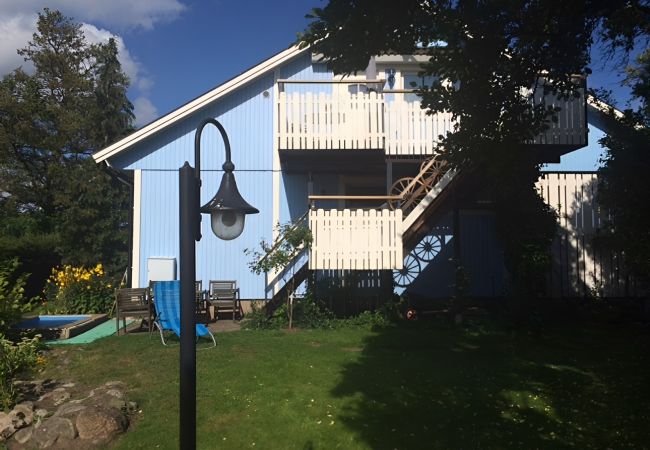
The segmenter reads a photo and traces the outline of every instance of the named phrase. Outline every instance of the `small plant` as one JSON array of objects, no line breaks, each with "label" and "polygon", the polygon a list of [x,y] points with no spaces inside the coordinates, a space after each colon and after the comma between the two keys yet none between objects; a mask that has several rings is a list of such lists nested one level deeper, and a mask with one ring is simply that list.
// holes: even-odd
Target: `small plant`
[{"label": "small plant", "polygon": [[[281,238],[272,245],[263,239],[259,243],[260,249],[244,249],[245,254],[252,257],[249,267],[253,273],[257,274],[266,273],[274,271],[279,272],[285,269],[292,261],[295,256],[304,249],[309,248],[312,242],[312,237],[311,232],[308,227],[299,223],[288,222],[284,224],[278,224],[276,227],[277,234]],[[292,329],[293,323],[294,297],[295,288],[293,278],[293,274],[290,274],[290,279],[287,291],[286,306],[287,304],[288,327]]]},{"label": "small plant", "polygon": [[38,353],[40,336],[29,338],[23,338],[20,342],[16,343],[4,338],[0,333],[0,401],[4,410],[7,411],[12,408],[16,400],[16,391],[14,385],[15,377],[19,374],[35,367],[39,361],[39,357]]},{"label": "small plant", "polygon": [[14,258],[4,263],[0,264],[0,334],[4,333],[10,326],[21,318],[22,314],[26,312],[31,308],[31,304],[24,296],[24,288],[28,274],[15,275],[19,266],[18,260]]},{"label": "small plant", "polygon": [[87,314],[108,312],[113,301],[112,294],[113,290],[111,281],[106,274],[100,262],[94,268],[76,267],[69,265],[53,269],[46,286],[46,297],[48,301],[47,310],[55,313],[72,314]]}]

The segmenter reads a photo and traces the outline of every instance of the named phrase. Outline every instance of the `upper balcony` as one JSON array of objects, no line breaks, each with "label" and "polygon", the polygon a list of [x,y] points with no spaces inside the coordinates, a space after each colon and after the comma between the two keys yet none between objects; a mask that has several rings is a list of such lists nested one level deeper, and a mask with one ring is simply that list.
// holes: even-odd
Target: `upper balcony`
[{"label": "upper balcony", "polygon": [[[433,155],[440,141],[440,136],[444,136],[453,129],[454,123],[450,113],[427,114],[427,110],[422,109],[412,90],[381,91],[382,82],[376,82],[374,90],[372,83],[331,81],[293,82],[307,85],[330,84],[328,92],[304,92],[305,88],[292,92],[286,92],[283,86],[290,81],[282,80],[276,106],[277,118],[276,140],[278,149],[283,151],[356,150],[382,150],[385,155],[393,157]],[[586,145],[586,113],[584,88],[579,98],[568,100],[546,98],[546,104],[561,107],[557,122],[552,123],[549,129],[534,140],[531,145],[544,147],[555,146],[553,153],[559,155]],[[360,84],[371,88],[367,92],[350,93],[347,87],[352,84]]]}]

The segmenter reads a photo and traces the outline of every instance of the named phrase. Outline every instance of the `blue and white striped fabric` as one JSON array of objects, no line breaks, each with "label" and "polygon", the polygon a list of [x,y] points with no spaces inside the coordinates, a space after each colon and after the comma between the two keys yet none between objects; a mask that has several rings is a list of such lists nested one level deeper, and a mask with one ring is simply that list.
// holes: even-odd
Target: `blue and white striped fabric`
[{"label": "blue and white striped fabric", "polygon": [[[181,334],[180,317],[180,281],[176,280],[174,281],[156,281],[153,286],[154,290],[154,302],[157,314],[157,321],[159,329],[173,331],[179,338]],[[206,326],[202,324],[196,324],[196,336],[209,336],[214,342],[214,338]]]}]

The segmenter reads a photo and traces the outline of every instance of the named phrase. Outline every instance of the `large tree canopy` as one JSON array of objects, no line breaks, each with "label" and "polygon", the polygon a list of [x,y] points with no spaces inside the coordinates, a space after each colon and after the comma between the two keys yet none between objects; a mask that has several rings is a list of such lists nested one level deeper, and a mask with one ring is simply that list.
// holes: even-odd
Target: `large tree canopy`
[{"label": "large tree canopy", "polygon": [[422,67],[423,73],[452,83],[437,83],[421,89],[422,105],[433,112],[448,111],[461,120],[460,125],[444,144],[453,163],[472,161],[499,167],[520,156],[501,143],[518,143],[535,136],[551,121],[554,112],[542,102],[533,103],[521,92],[537,85],[541,74],[545,77],[544,90],[569,97],[576,90],[575,75],[590,73],[590,51],[594,38],[599,35],[614,47],[631,48],[636,38],[650,27],[650,9],[644,0],[613,2],[604,0],[582,1],[550,0],[525,1],[471,0],[413,1],[398,3],[380,0],[332,0],[323,8],[317,8],[308,16],[314,20],[300,37],[301,42],[313,45],[314,51],[324,54],[330,66],[336,73],[348,73],[365,68],[371,56],[390,53],[411,54],[416,50],[429,56],[431,60]]},{"label": "large tree canopy", "polygon": [[491,0],[427,0],[400,2],[381,0],[330,0],[325,7],[315,9],[307,17],[313,19],[308,28],[298,39],[303,45],[310,44],[315,52],[323,54],[330,67],[337,73],[349,73],[366,68],[371,55],[424,53],[430,58],[422,67],[422,73],[447,82],[436,82],[419,90],[423,106],[433,113],[448,111],[458,120],[456,128],[442,141],[446,156],[454,166],[479,167],[493,188],[499,229],[506,247],[506,261],[514,282],[526,291],[539,282],[528,278],[529,274],[539,273],[539,262],[554,233],[553,213],[544,205],[533,186],[539,176],[539,163],[521,143],[530,140],[549,125],[558,112],[544,102],[545,95],[538,95],[536,103],[521,93],[536,89],[545,94],[568,98],[575,95],[579,85],[575,77],[589,75],[590,51],[595,39],[601,39],[612,51],[632,49],[638,36],[647,36],[650,25],[650,8],[647,0],[616,2],[605,0],[531,0],[513,1]]},{"label": "large tree canopy", "polygon": [[612,111],[611,128],[606,136],[600,141],[606,148],[606,153],[600,173],[600,202],[608,210],[610,217],[608,241],[612,242],[616,248],[623,250],[628,265],[638,280],[650,287],[650,211],[647,206],[650,198],[650,126],[650,49],[646,49],[637,59],[636,64],[628,69],[629,76],[626,81],[631,86],[633,99],[639,103],[636,109],[629,108],[619,117]]},{"label": "large tree canopy", "polygon": [[0,212],[3,218],[0,228],[0,258],[18,256],[27,261],[23,267],[30,271],[49,270],[43,266],[59,259],[74,264],[94,264],[101,260],[116,270],[125,266],[127,188],[91,161],[91,153],[123,136],[132,129],[133,108],[126,95],[128,83],[117,58],[117,47],[113,39],[104,44],[91,45],[86,41],[80,25],[58,12],[45,9],[38,19],[37,31],[27,46],[18,52],[35,67],[32,75],[19,68],[3,77],[0,83]]}]

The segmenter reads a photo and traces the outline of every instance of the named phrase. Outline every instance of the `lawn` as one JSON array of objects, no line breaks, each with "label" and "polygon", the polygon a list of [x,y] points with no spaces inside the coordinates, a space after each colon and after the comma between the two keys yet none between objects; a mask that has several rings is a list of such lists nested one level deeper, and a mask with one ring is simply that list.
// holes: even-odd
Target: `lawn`
[{"label": "lawn", "polygon": [[[507,332],[487,323],[455,328],[440,324],[420,322],[373,331],[362,329],[281,331],[242,331],[218,335],[218,347],[197,352],[197,444],[199,448],[318,449],[340,449],[560,448],[647,448],[650,443],[650,383],[650,336],[647,328],[636,326],[619,327],[588,325],[557,328],[537,336]],[[146,334],[106,338],[89,345],[54,349],[50,354],[45,375],[93,386],[109,380],[123,380],[129,385],[131,398],[139,402],[142,410],[131,430],[114,445],[121,449],[178,449],[178,347],[164,347]]]}]

